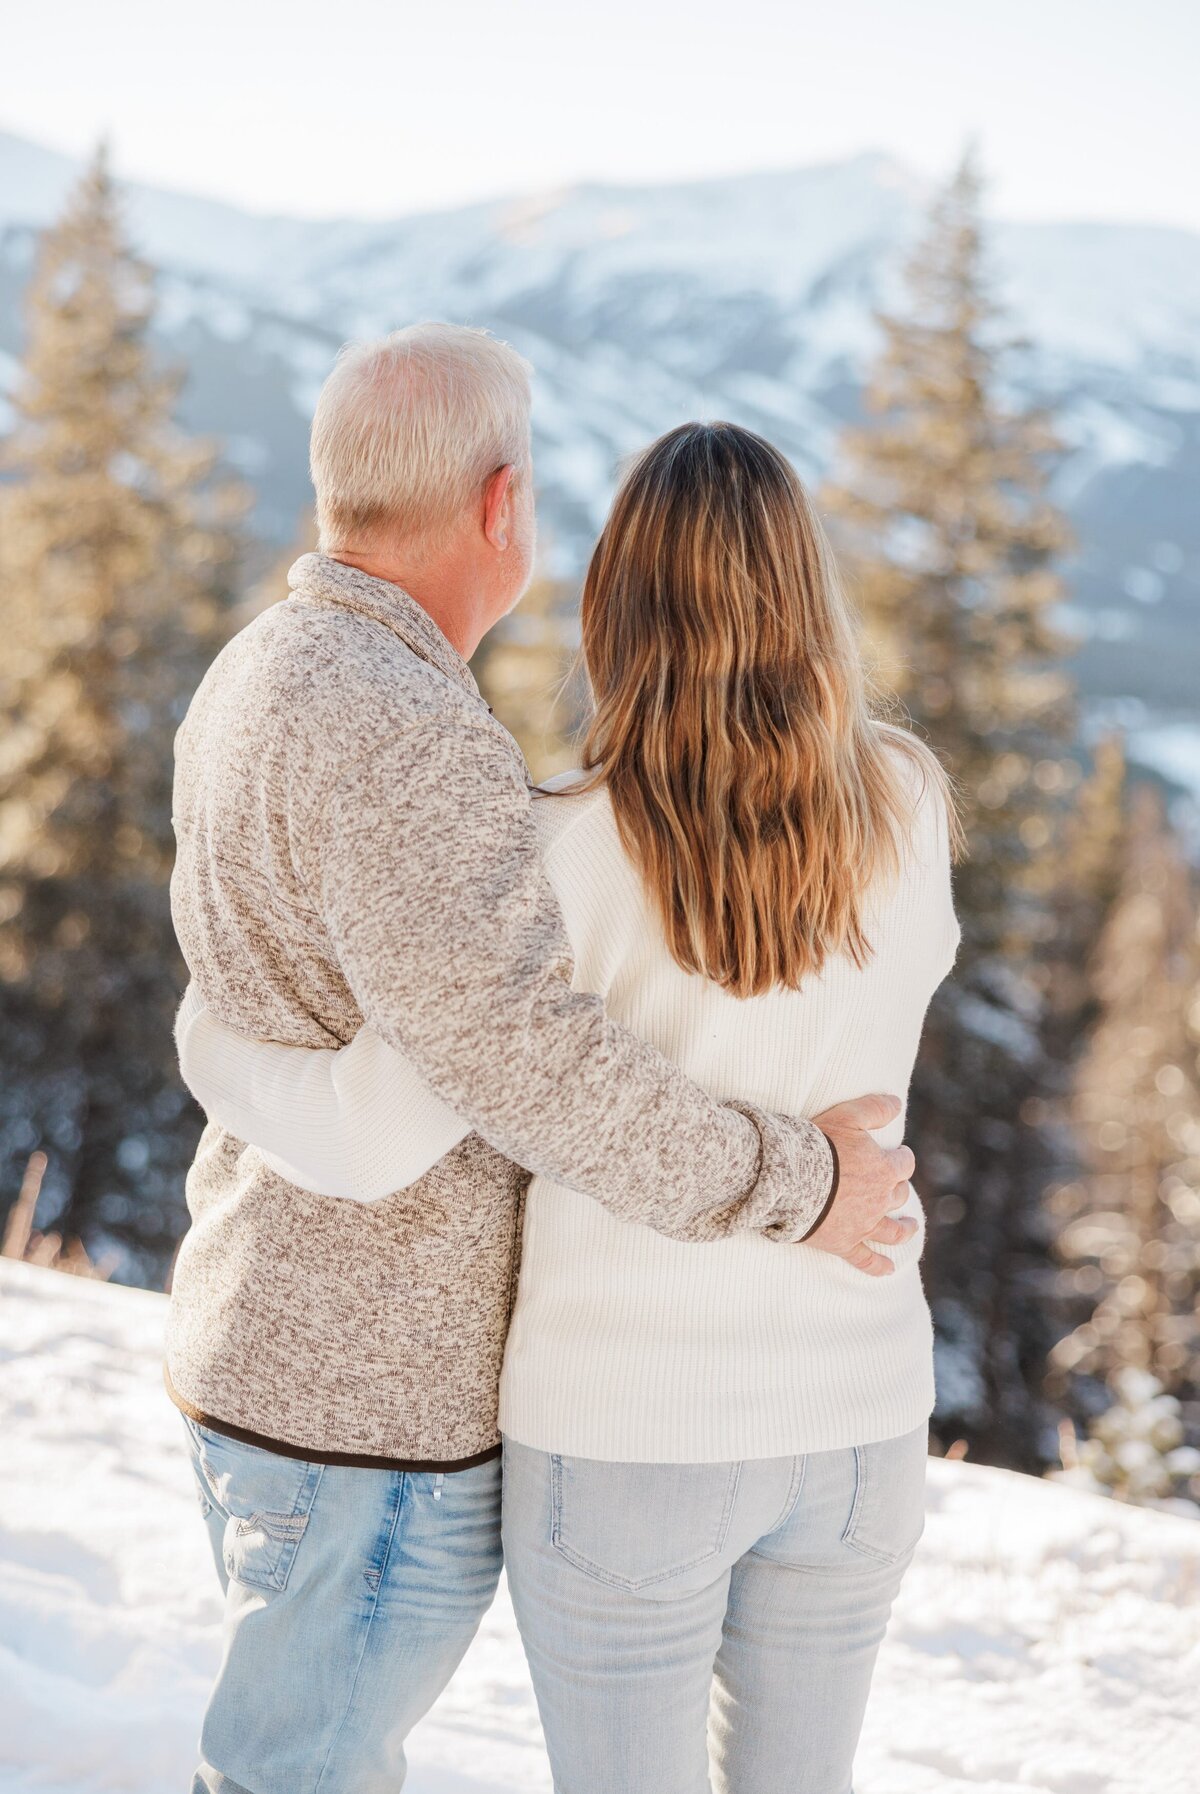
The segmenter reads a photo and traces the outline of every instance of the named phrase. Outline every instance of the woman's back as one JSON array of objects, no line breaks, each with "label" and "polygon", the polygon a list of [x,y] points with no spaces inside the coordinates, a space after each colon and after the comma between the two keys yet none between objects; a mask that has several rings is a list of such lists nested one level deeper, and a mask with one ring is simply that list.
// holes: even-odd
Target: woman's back
[{"label": "woman's back", "polygon": [[[931,1333],[918,1266],[925,1231],[915,1191],[901,1212],[919,1220],[915,1234],[900,1246],[879,1248],[897,1265],[893,1275],[873,1279],[828,1253],[744,1235],[713,1245],[688,1246],[618,1220],[586,1196],[536,1177],[529,1193],[520,1286],[501,1390],[501,1429],[525,1445],[592,1458],[681,1462],[763,1457],[863,1443],[903,1432],[927,1417],[932,1401]],[[951,898],[948,830],[942,793],[905,759],[901,776],[915,798],[915,820],[898,877],[879,881],[864,895],[863,924],[874,953],[860,969],[848,954],[834,954],[800,986],[741,999],[675,962],[642,877],[625,852],[604,787],[572,796],[569,776],[535,810],[548,875],[561,902],[576,959],[575,984],[603,995],[610,1015],[653,1043],[716,1096],[810,1117],[867,1089],[906,1094],[928,1001],[953,962],[959,935]],[[878,1138],[891,1145],[903,1136],[903,1115]]]}]

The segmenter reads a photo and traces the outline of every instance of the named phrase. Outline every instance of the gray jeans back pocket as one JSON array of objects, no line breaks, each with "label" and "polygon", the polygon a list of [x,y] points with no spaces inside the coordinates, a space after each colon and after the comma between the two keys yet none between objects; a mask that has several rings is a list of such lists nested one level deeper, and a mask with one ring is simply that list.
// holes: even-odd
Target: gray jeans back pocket
[{"label": "gray jeans back pocket", "polygon": [[928,1456],[928,1428],[923,1425],[909,1433],[854,1448],[856,1472],[852,1511],[842,1536],[843,1542],[860,1554],[884,1564],[896,1564],[914,1549],[924,1529],[926,1468]]},{"label": "gray jeans back pocket", "polygon": [[741,1467],[737,1462],[706,1464],[625,1464],[555,1455],[551,1456],[552,1544],[561,1556],[588,1575],[628,1591],[651,1590],[717,1559],[724,1548],[736,1498]]}]

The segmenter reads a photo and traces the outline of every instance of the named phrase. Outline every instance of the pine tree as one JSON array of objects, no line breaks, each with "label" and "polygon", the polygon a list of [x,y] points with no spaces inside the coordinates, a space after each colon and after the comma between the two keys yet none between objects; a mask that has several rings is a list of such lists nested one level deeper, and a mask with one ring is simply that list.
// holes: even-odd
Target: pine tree
[{"label": "pine tree", "polygon": [[1088,1436],[1080,1448],[1066,1444],[1064,1469],[1048,1473],[1055,1479],[1137,1505],[1151,1506],[1194,1518],[1200,1513],[1200,1450],[1185,1443],[1180,1400],[1165,1392],[1159,1380],[1147,1371],[1127,1367],[1114,1373],[1109,1384],[1113,1402],[1090,1424]]},{"label": "pine tree", "polygon": [[1029,1464],[1031,1422],[1048,1336],[1036,1280],[1046,1250],[1037,1212],[1044,1147],[1033,1119],[1046,1076],[1041,1030],[1045,1004],[1043,952],[1052,920],[1036,873],[1079,770],[1064,749],[1073,714],[1051,611],[1063,594],[1055,563],[1069,542],[1065,525],[1046,495],[1046,469],[1056,441],[1044,415],[1012,409],[1004,394],[1010,353],[986,273],[978,172],[968,156],[932,211],[929,229],[907,272],[908,309],[879,319],[884,346],[866,393],[867,421],[847,434],[845,476],[826,496],[839,548],[857,592],[874,669],[948,765],[960,793],[970,853],[955,875],[963,942],[955,975],[932,1006],[910,1105],[909,1133],[918,1153],[917,1182],[931,1209],[926,1275],[939,1332],[939,1424],[996,1460]]},{"label": "pine tree", "polygon": [[1118,894],[1128,842],[1125,796],[1126,762],[1121,736],[1111,734],[1094,745],[1090,772],[1073,792],[1070,811],[1056,831],[1052,851],[1040,857],[1037,871],[1049,923],[1039,960],[1045,997],[1042,1031],[1047,1076],[1044,1092],[1027,1103],[1027,1113],[1035,1110],[1044,1140],[1053,1144],[1042,1206],[1042,1233],[1047,1245],[1046,1260],[1037,1277],[1045,1314],[1052,1319],[1057,1345],[1051,1351],[1043,1391],[1059,1410],[1068,1400],[1067,1381],[1054,1362],[1063,1338],[1080,1321],[1080,1298],[1062,1272],[1058,1246],[1062,1227],[1078,1210],[1079,1179],[1082,1173],[1081,1144],[1074,1122],[1075,1086],[1081,1049],[1101,1013],[1094,982],[1096,948]]},{"label": "pine tree", "polygon": [[1126,847],[1125,790],[1127,771],[1124,742],[1118,733],[1102,737],[1092,749],[1090,770],[1076,787],[1073,763],[1065,763],[1066,785],[1071,795],[1070,811],[1058,821],[1051,847],[1031,868],[1031,883],[1044,901],[1049,922],[1042,957],[1043,987],[1047,1000],[1046,1040],[1053,1060],[1065,1065],[1076,1056],[1077,1043],[1097,1017],[1092,965],[1096,944],[1118,893]]},{"label": "pine tree", "polygon": [[1051,1354],[1052,1389],[1086,1421],[1105,1408],[1114,1379],[1127,1369],[1155,1376],[1167,1394],[1180,1400],[1192,1444],[1200,1446],[1200,949],[1196,880],[1164,815],[1160,794],[1144,785],[1134,795],[1119,893],[1098,945],[1092,974],[1100,1013],[1076,1072],[1073,1109],[1084,1172],[1052,1193],[1051,1201],[1059,1223],[1060,1289],[1077,1323]]},{"label": "pine tree", "polygon": [[101,151],[41,248],[28,298],[28,339],[0,492],[0,602],[6,652],[0,691],[0,1101],[0,1191],[7,1206],[33,1149],[45,1148],[49,1160],[43,1202],[59,1233],[131,1248],[130,1275],[161,1265],[182,1224],[182,1183],[198,1120],[175,1075],[170,1023],[182,972],[170,920],[172,738],[190,694],[225,631],[237,550],[238,491],[218,477],[212,447],[184,439],[170,423],[178,382],[157,368],[147,341],[153,310],[152,271],[125,246],[116,195]]},{"label": "pine tree", "polygon": [[520,745],[535,782],[571,767],[576,761],[567,714],[569,703],[563,689],[570,673],[572,656],[563,609],[564,589],[545,575],[536,579],[515,613],[483,641],[471,665],[485,698]]}]

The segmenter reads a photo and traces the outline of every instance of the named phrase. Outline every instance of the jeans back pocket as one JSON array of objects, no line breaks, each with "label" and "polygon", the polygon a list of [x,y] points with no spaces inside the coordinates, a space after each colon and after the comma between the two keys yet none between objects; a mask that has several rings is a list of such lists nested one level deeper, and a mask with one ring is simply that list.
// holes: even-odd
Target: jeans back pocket
[{"label": "jeans back pocket", "polygon": [[914,1549],[924,1529],[926,1468],[928,1457],[928,1428],[924,1424],[909,1433],[855,1447],[855,1491],[851,1513],[842,1536],[843,1542],[864,1556],[884,1564],[897,1564]]},{"label": "jeans back pocket", "polygon": [[307,1527],[325,1466],[283,1456],[244,1443],[189,1421],[197,1468],[212,1506],[226,1516],[221,1550],[226,1575],[242,1585],[268,1592],[285,1589]]},{"label": "jeans back pocket", "polygon": [[551,1455],[552,1543],[559,1554],[586,1574],[629,1591],[649,1590],[716,1560],[725,1546],[736,1497],[741,1467],[739,1463],[687,1464],[619,1463]]}]

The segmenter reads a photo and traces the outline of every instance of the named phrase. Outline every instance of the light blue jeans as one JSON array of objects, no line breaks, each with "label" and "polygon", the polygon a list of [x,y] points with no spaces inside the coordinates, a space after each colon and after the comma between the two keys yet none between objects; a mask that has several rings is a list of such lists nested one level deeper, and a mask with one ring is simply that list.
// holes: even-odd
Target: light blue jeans
[{"label": "light blue jeans", "polygon": [[501,1566],[499,1460],[444,1476],[325,1466],[283,1457],[197,1426],[186,1421],[200,1500],[225,1596],[224,1649],[201,1737],[201,1763],[191,1787],[195,1794],[395,1794],[405,1778],[404,1739],[450,1681],[495,1593]]},{"label": "light blue jeans", "polygon": [[696,1465],[622,1464],[548,1454],[505,1442],[504,1537],[507,1574],[547,1740],[557,1794],[822,1794],[848,1794],[874,1663],[899,1583],[923,1528],[927,1428],[866,1446],[775,1459]]}]

